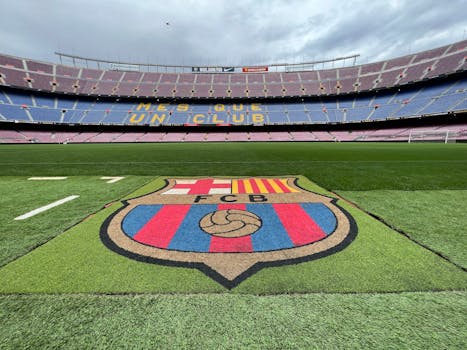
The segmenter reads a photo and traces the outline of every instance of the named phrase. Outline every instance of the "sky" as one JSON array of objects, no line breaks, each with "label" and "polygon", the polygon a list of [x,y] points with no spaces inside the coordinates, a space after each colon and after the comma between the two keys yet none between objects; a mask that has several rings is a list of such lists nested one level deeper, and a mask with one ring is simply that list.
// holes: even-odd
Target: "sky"
[{"label": "sky", "polygon": [[280,63],[297,63],[360,54],[357,65],[400,56],[437,47],[467,39],[467,0],[326,0],[122,0],[0,0],[1,17],[0,26],[0,53],[58,63],[55,51],[87,57],[109,60],[194,66],[203,65],[235,66]]}]

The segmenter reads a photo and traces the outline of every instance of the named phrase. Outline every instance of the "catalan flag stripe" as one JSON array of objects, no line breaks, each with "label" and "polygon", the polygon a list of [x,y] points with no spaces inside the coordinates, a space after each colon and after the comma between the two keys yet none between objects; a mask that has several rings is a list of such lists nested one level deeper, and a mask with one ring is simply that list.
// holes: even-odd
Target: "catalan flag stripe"
[{"label": "catalan flag stripe", "polygon": [[275,191],[274,189],[269,182],[268,179],[261,179],[264,186],[265,186],[267,193],[274,193]]},{"label": "catalan flag stripe", "polygon": [[276,179],[267,179],[268,183],[270,184],[274,191],[273,193],[282,193],[284,192],[281,188],[276,182]]},{"label": "catalan flag stripe", "polygon": [[265,186],[263,182],[263,179],[254,179],[255,182],[259,190],[259,193],[268,193],[268,191]]},{"label": "catalan flag stripe", "polygon": [[237,194],[239,193],[238,186],[238,180],[232,180],[232,194]]},{"label": "catalan flag stripe", "polygon": [[291,192],[299,192],[299,191],[295,189],[288,185],[287,180],[288,179],[280,179],[280,182]]},{"label": "catalan flag stripe", "polygon": [[256,179],[250,179],[250,184],[252,188],[252,193],[256,194],[261,193],[256,181]]},{"label": "catalan flag stripe", "polygon": [[282,179],[276,179],[276,183],[281,189],[283,193],[287,193],[291,192],[291,191],[290,187],[289,187],[282,182]]},{"label": "catalan flag stripe", "polygon": [[243,180],[244,187],[245,189],[245,193],[253,193],[253,190],[249,179],[245,179],[247,180]]}]

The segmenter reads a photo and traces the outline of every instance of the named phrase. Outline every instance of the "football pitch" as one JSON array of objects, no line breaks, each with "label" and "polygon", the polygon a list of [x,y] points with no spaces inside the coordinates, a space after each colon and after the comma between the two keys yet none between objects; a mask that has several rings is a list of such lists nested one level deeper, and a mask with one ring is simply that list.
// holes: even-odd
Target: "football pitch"
[{"label": "football pitch", "polygon": [[[467,344],[466,254],[467,200],[467,144],[297,143],[186,143],[180,144],[0,145],[0,219],[0,292],[1,348],[158,348],[215,349],[406,348],[465,348]],[[259,257],[248,265],[233,251],[216,260],[209,258],[215,243],[202,249],[197,241],[185,249],[181,242],[173,251],[187,250],[175,257],[143,254],[161,254],[159,247],[134,251],[120,244],[121,238],[110,241],[112,227],[121,227],[123,234],[142,234],[144,228],[131,217],[147,216],[145,223],[161,208],[211,210],[210,195],[187,196],[195,203],[181,203],[182,195],[164,196],[164,191],[181,191],[190,184],[207,179],[231,190],[218,195],[220,209],[246,211],[258,214],[264,227],[254,234],[276,234],[280,227],[292,237],[296,226],[294,222],[304,219],[289,210],[315,218],[323,229],[333,226],[324,219],[337,218],[336,228],[343,219],[342,241],[334,242],[335,234],[312,243],[312,247],[329,241],[324,248],[294,255],[301,248],[299,243],[292,247],[284,239],[278,248],[287,248],[287,255],[263,262],[271,249],[259,238],[250,242],[249,253]],[[292,218],[270,228],[262,216],[279,215],[284,207]],[[318,216],[310,204],[318,197],[333,202],[320,207]],[[191,220],[190,211],[180,221],[180,227]],[[244,267],[230,277],[234,265]],[[334,210],[333,216],[322,212],[324,207]],[[190,253],[188,262],[180,262],[184,253]],[[262,203],[268,201],[280,201],[279,205]],[[223,241],[216,235],[210,242]],[[112,225],[121,215],[122,221]]]}]

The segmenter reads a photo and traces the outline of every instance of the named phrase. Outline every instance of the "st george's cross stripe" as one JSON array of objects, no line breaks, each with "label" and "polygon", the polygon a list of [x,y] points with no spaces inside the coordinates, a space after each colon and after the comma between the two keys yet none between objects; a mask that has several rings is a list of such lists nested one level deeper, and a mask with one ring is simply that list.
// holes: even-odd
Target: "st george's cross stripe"
[{"label": "st george's cross stripe", "polygon": [[163,194],[177,194],[181,195],[192,194],[257,194],[280,193],[286,193],[299,192],[287,184],[287,179],[265,178],[252,178],[250,179],[181,179],[175,180],[175,183],[173,187],[162,193]]}]

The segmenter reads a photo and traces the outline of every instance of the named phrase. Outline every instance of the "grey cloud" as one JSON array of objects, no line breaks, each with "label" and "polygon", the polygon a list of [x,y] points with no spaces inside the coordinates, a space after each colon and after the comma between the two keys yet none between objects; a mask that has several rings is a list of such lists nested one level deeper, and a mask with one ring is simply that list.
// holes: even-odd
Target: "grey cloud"
[{"label": "grey cloud", "polygon": [[[443,40],[436,40],[434,33],[440,33],[448,27],[454,27],[458,23],[466,25],[466,21],[461,12],[457,14],[452,8],[462,8],[462,1],[458,1],[456,7],[453,0],[450,7],[435,1],[409,1],[402,7],[391,7],[382,2],[369,2],[366,6],[348,10],[343,18],[336,21],[335,25],[328,25],[331,29],[321,36],[311,39],[300,53],[307,53],[312,50],[318,50],[337,56],[358,52],[362,54],[362,59],[374,61],[407,54],[409,50],[414,51],[425,50],[463,39],[459,36],[448,37]],[[419,38],[425,38],[423,45],[416,45]]]},{"label": "grey cloud", "polygon": [[159,1],[102,0],[98,1],[84,0],[78,2],[59,0],[0,0],[2,11],[2,21],[0,25],[0,41],[3,53],[53,61],[57,61],[52,53],[56,50],[97,58],[156,62],[170,64],[260,64],[279,60],[318,59],[360,52],[364,60],[372,61],[406,54],[410,50],[423,50],[462,39],[462,31],[467,28],[467,21],[464,14],[465,0],[450,0],[448,5],[435,0],[353,1],[282,0],[196,1],[173,0],[165,2]]}]

